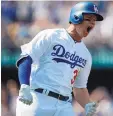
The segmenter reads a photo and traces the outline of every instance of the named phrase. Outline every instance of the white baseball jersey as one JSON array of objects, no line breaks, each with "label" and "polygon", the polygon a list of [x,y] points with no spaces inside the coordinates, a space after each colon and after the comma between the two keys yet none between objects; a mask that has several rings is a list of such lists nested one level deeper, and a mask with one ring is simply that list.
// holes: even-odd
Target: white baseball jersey
[{"label": "white baseball jersey", "polygon": [[77,42],[72,39],[65,29],[48,29],[43,31],[42,31],[35,36],[32,41],[25,45],[21,46],[22,54],[20,55],[26,55],[26,54],[30,55],[33,61],[30,79],[30,85],[32,89],[42,88],[50,90],[56,92],[65,96],[71,96],[72,88],[73,87],[82,88],[86,88],[87,84],[88,77],[90,72],[92,61],[91,56],[88,50],[82,41],[81,42]]}]

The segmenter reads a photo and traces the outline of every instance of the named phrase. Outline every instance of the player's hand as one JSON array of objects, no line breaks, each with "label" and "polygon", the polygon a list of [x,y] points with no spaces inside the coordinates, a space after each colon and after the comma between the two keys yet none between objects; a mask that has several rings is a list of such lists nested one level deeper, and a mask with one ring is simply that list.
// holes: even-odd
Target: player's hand
[{"label": "player's hand", "polygon": [[32,94],[30,92],[30,86],[28,85],[22,84],[20,89],[19,92],[19,100],[25,104],[30,105],[32,104],[33,100]]},{"label": "player's hand", "polygon": [[86,103],[85,108],[86,116],[92,116],[96,113],[96,109],[98,105],[99,104],[95,102],[91,102],[87,104]]}]

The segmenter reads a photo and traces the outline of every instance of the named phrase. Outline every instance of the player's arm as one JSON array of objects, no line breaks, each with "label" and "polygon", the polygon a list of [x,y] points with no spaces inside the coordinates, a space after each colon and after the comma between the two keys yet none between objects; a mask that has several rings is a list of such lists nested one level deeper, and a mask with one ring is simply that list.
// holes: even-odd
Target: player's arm
[{"label": "player's arm", "polygon": [[24,84],[29,85],[29,81],[31,72],[32,58],[28,55],[24,56],[21,56],[23,57],[19,59],[17,63],[18,71],[18,76],[20,84],[20,85]]},{"label": "player's arm", "polygon": [[78,103],[84,108],[85,108],[85,105],[90,102],[91,102],[90,99],[89,94],[87,88],[75,88],[74,86],[73,91],[74,95]]},{"label": "player's arm", "polygon": [[17,61],[18,73],[19,80],[21,87],[20,86],[19,96],[19,100],[26,104],[31,104],[32,102],[32,96],[30,92],[30,88],[29,84],[30,82],[31,66],[33,62],[37,63],[38,65],[38,62],[43,54],[45,53],[47,49],[50,44],[50,42],[49,38],[46,38],[46,34],[42,32],[37,35],[35,37],[31,42],[22,46],[21,47],[22,52],[21,55],[20,59]]},{"label": "player's arm", "polygon": [[89,95],[87,88],[74,88],[73,91],[75,98],[80,105],[85,109],[86,116],[92,116],[96,111],[97,106],[98,106],[97,102],[91,101]]},{"label": "player's arm", "polygon": [[52,33],[48,34],[47,31],[43,31],[39,33],[33,38],[33,40],[27,44],[21,46],[21,50],[22,52],[19,59],[16,64],[18,68],[18,73],[19,81],[21,85],[24,84],[29,85],[29,80],[31,72],[31,64],[34,63],[38,65],[39,63],[40,58],[43,56],[43,55],[48,49],[51,44],[51,37]]},{"label": "player's arm", "polygon": [[86,116],[91,116],[89,115],[93,116],[91,115],[94,114],[96,111],[97,104],[96,103],[91,101],[89,95],[87,88],[87,83],[91,68],[92,62],[91,56],[89,55],[87,62],[85,66],[80,72],[80,73],[76,79],[74,85],[73,91],[74,95],[75,98],[82,107],[85,108]]},{"label": "player's arm", "polygon": [[18,75],[19,81],[21,86],[19,92],[19,100],[24,103],[30,105],[33,101],[32,96],[30,92],[30,89],[29,82],[31,70],[32,60],[32,58],[28,55],[24,56],[21,56],[23,57],[19,59],[21,60],[18,60],[17,64],[18,70]]}]

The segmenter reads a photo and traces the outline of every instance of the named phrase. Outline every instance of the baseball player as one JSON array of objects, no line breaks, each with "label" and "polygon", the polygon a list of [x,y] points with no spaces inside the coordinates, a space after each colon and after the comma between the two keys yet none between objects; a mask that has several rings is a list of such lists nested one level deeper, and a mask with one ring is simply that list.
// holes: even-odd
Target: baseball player
[{"label": "baseball player", "polygon": [[72,90],[75,98],[79,103],[85,110],[86,116],[92,116],[96,111],[97,103],[90,100],[87,88],[87,84],[88,78],[91,68],[92,61],[91,56],[88,50],[82,41],[82,38],[86,37],[89,33],[94,27],[96,21],[102,21],[103,17],[98,13],[98,9],[96,5],[91,2],[79,2],[71,9],[69,21],[70,25],[67,29],[62,28],[58,29],[50,29],[44,30],[38,33],[30,42],[26,44],[21,46],[22,53],[20,58],[17,62],[18,70],[18,75],[21,86],[19,92],[19,96],[17,100],[16,116],[76,116],[72,106]]}]

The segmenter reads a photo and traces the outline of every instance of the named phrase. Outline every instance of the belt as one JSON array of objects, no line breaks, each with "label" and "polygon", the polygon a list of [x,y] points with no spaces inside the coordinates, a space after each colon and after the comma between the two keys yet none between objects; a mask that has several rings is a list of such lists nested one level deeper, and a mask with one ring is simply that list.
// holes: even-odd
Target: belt
[{"label": "belt", "polygon": [[45,91],[45,95],[46,94],[49,96],[56,98],[60,100],[65,101],[69,100],[69,97],[68,96],[64,96],[54,92],[50,91],[47,93],[46,92],[47,90],[40,88],[34,90],[37,92],[42,93]]}]

